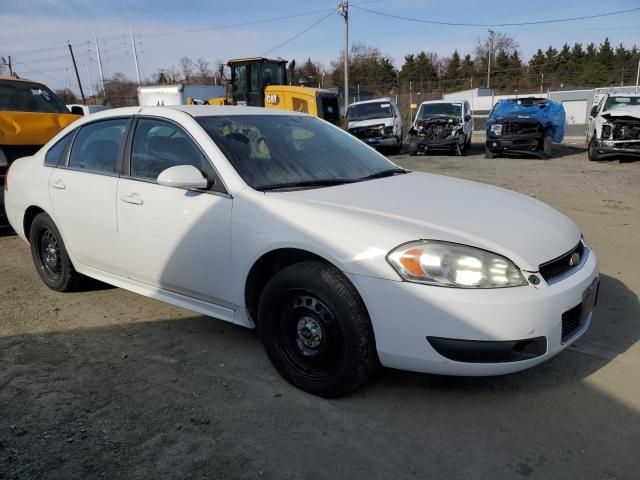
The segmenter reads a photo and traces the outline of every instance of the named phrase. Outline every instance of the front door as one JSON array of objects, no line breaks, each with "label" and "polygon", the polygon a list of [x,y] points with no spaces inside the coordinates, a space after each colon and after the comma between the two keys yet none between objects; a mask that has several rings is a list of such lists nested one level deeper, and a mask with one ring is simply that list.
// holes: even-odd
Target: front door
[{"label": "front door", "polygon": [[[118,223],[121,241],[122,262],[131,279],[151,287],[222,305],[228,304],[226,292],[230,274],[230,231],[232,199],[224,193],[209,160],[191,137],[178,124],[153,118],[139,118],[136,125],[131,150],[129,176],[121,178],[118,185],[117,200]],[[175,165],[192,165],[201,170],[206,177],[216,182],[210,189],[196,190],[162,186],[155,181],[162,171]]]}]

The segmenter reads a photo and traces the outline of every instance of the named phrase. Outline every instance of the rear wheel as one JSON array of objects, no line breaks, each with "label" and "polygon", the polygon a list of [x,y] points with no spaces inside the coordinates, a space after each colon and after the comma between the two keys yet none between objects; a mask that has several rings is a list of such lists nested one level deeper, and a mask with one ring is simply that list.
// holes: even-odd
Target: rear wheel
[{"label": "rear wheel", "polygon": [[588,146],[588,159],[591,161],[598,161],[599,159],[596,146],[596,138],[595,134],[592,136]]},{"label": "rear wheel", "polygon": [[75,270],[69,257],[59,231],[51,218],[45,213],[40,213],[34,219],[30,230],[29,241],[33,260],[39,275],[43,282],[54,291],[64,292],[72,290],[78,285],[81,277]]},{"label": "rear wheel", "polygon": [[417,156],[418,152],[418,147],[417,143],[411,142],[409,145],[409,155],[412,156]]},{"label": "rear wheel", "polygon": [[487,147],[485,147],[485,155],[484,155],[486,159],[491,159],[495,158],[495,154]]},{"label": "rear wheel", "polygon": [[290,266],[277,273],[267,284],[260,299],[258,314],[259,329],[266,352],[275,367],[283,377],[298,388],[323,397],[337,397],[352,391],[366,381],[377,363],[374,335],[365,307],[354,287],[342,273],[332,266],[321,262],[309,261]]}]

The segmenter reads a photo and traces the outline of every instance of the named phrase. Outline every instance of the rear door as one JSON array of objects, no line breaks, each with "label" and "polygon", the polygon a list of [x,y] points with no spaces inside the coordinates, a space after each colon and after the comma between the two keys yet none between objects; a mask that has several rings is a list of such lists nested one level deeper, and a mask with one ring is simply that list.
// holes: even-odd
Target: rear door
[{"label": "rear door", "polygon": [[55,220],[61,232],[68,250],[77,262],[90,267],[117,274],[124,274],[116,266],[121,263],[117,261],[118,242],[116,214],[116,195],[118,179],[118,164],[124,148],[126,133],[131,118],[122,118],[104,119],[81,126],[75,137],[66,163],[53,170],[49,180],[49,191],[54,210]]},{"label": "rear door", "polygon": [[[152,117],[140,117],[136,122],[135,129],[125,162],[123,176],[119,181],[117,199],[118,221],[121,243],[121,259],[131,279],[145,285],[217,304],[224,304],[230,275],[230,232],[232,200],[225,190],[210,161],[184,128],[174,122]],[[178,165],[191,165],[201,170],[206,177],[216,182],[208,189],[199,190],[162,186],[157,183],[157,177],[163,170]]]}]

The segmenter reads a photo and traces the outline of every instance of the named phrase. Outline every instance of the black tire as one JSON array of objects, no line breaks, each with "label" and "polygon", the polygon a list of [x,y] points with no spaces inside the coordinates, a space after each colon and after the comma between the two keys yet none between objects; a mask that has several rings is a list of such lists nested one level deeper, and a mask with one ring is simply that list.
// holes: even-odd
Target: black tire
[{"label": "black tire", "polygon": [[491,151],[488,147],[485,147],[485,155],[484,155],[486,159],[492,159],[496,157],[495,153]]},{"label": "black tire", "polygon": [[261,296],[258,311],[258,326],[265,349],[274,366],[285,379],[295,386],[310,393],[328,398],[339,397],[357,388],[369,378],[378,363],[373,330],[365,306],[354,287],[340,271],[328,264],[315,261],[308,261],[292,265],[275,274],[267,284]]},{"label": "black tire", "polygon": [[29,234],[30,246],[33,260],[37,271],[41,279],[50,289],[60,292],[72,291],[78,287],[82,277],[75,270],[67,252],[60,233],[52,219],[45,213],[40,213],[33,220]]},{"label": "black tire", "polygon": [[543,148],[544,158],[549,160],[552,156],[553,147],[553,143],[550,137],[544,137],[543,142]]},{"label": "black tire", "polygon": [[409,145],[409,155],[412,156],[417,156],[418,152],[418,145],[415,143],[411,142]]},{"label": "black tire", "polygon": [[589,161],[599,161],[600,159],[597,152],[596,145],[596,139],[595,132],[592,136],[588,146],[587,152]]}]

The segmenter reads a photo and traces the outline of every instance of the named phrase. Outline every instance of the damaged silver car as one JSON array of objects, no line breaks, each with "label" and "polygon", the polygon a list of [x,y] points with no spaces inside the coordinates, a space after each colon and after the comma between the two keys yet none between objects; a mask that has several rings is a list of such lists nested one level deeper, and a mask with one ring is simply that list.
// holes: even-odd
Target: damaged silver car
[{"label": "damaged silver car", "polygon": [[589,160],[594,161],[618,157],[640,157],[640,95],[626,95],[605,94],[592,109],[587,133],[588,153]]},{"label": "damaged silver car", "polygon": [[409,131],[409,154],[413,156],[433,151],[448,151],[460,155],[464,155],[471,143],[472,128],[470,107],[468,101],[426,101],[421,104],[412,127]]}]

